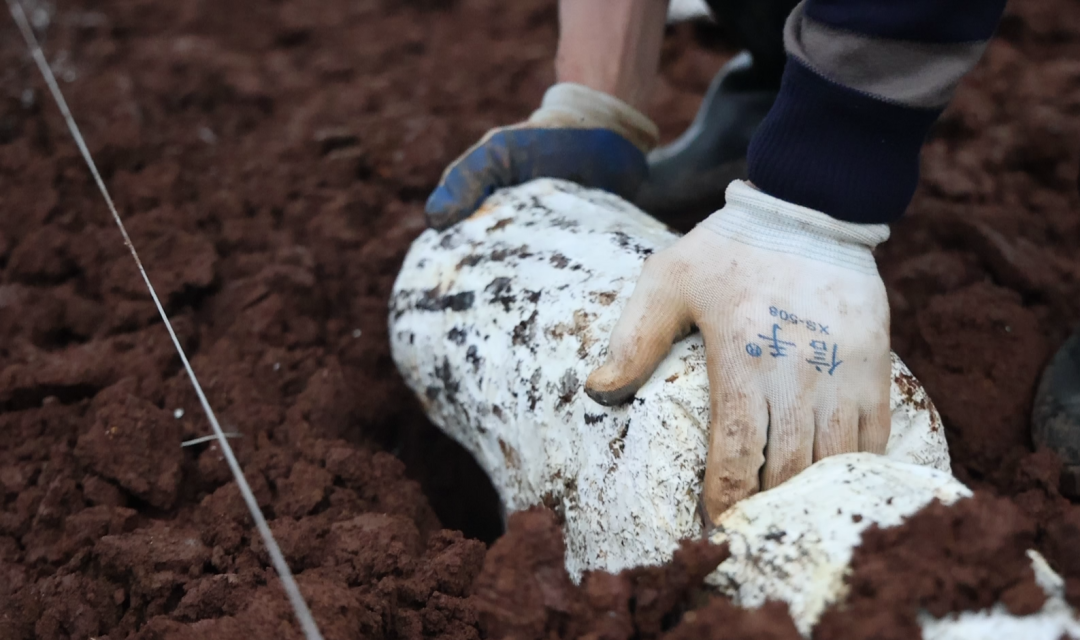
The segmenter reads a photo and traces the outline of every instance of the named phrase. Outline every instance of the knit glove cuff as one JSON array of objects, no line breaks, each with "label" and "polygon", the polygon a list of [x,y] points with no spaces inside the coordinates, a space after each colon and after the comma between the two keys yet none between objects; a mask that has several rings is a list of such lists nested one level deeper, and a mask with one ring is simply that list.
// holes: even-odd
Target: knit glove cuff
[{"label": "knit glove cuff", "polygon": [[569,83],[558,83],[549,88],[545,94],[540,107],[530,116],[528,123],[533,126],[557,128],[561,127],[590,129],[597,128],[609,129],[624,137],[645,154],[657,146],[659,139],[658,127],[647,116],[623,101],[610,95],[579,84]]},{"label": "knit glove cuff", "polygon": [[861,224],[841,221],[821,212],[772,197],[742,181],[735,181],[730,184],[726,191],[727,206],[702,222],[702,226],[722,236],[759,248],[796,255],[867,273],[876,273],[877,269],[872,253],[873,248],[888,239],[890,232],[887,224]]}]

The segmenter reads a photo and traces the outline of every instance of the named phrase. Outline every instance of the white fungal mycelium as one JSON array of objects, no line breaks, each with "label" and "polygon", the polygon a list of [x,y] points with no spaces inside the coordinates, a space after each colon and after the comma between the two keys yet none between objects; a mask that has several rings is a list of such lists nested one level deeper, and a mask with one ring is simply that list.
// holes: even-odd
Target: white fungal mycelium
[{"label": "white fungal mycelium", "polygon": [[[705,462],[709,407],[703,340],[695,333],[680,341],[629,404],[611,409],[594,403],[581,389],[585,379],[604,359],[607,339],[647,257],[679,236],[620,198],[562,181],[544,179],[495,193],[474,216],[444,232],[426,231],[413,243],[396,282],[390,305],[390,334],[394,361],[436,425],[470,451],[489,476],[508,513],[544,503],[563,518],[568,570],[575,579],[592,568],[611,571],[667,561],[680,540],[702,535],[696,508]],[[891,392],[892,430],[886,455],[850,454],[823,460],[781,486],[743,501],[725,514],[712,540],[731,544],[732,555],[710,578],[710,583],[747,607],[775,598],[788,602],[799,628],[806,634],[825,607],[844,595],[843,575],[863,529],[871,524],[894,525],[936,498],[948,503],[971,493],[950,475],[948,452],[939,416],[920,385],[894,355]]]}]

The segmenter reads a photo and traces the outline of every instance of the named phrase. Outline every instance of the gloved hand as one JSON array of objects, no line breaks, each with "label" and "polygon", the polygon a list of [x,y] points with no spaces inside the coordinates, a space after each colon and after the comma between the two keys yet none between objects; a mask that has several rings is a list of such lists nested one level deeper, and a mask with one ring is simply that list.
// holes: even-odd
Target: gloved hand
[{"label": "gloved hand", "polygon": [[884,452],[890,432],[890,358],[888,301],[871,250],[889,236],[887,225],[861,225],[839,221],[823,214],[769,196],[738,180],[727,187],[726,206],[669,247],[650,257],[610,339],[607,361],[586,380],[586,391],[595,401],[608,406],[626,401],[649,377],[674,342],[696,326],[704,336],[711,398],[709,447],[703,493],[704,507],[713,521],[738,500],[781,483],[823,457],[853,451]]},{"label": "gloved hand", "polygon": [[634,108],[614,97],[578,84],[561,83],[553,86],[546,92],[540,108],[524,123],[492,130],[446,169],[439,184],[427,201],[426,212],[429,226],[442,230],[469,216],[497,189],[520,184],[539,177],[562,178],[590,187],[604,189],[631,201],[648,172],[645,155],[658,142],[658,130],[653,122]]}]

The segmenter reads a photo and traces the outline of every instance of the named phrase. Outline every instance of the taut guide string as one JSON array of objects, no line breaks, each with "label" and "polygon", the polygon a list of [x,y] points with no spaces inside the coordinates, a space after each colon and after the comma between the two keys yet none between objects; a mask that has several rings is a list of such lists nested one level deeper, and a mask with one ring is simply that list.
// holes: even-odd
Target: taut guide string
[{"label": "taut guide string", "polygon": [[18,0],[6,0],[12,16],[22,34],[33,57],[87,165],[136,264],[144,282],[173,343],[237,483],[243,498],[253,518],[307,640],[322,640],[321,634],[262,513],[213,410],[210,405],[182,347],[113,202],[77,126],[24,12]]}]

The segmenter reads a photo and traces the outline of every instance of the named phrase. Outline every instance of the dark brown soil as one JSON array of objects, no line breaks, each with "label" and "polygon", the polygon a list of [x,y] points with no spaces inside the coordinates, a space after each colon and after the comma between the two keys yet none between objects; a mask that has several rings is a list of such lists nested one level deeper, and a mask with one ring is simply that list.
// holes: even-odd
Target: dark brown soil
[{"label": "dark brown soil", "polygon": [[[392,367],[386,336],[386,300],[404,250],[423,227],[422,204],[444,165],[490,127],[526,117],[551,80],[557,18],[552,0],[351,0],[248,2],[237,0],[62,0],[55,5],[28,1],[71,106],[226,430],[240,432],[237,454],[327,638],[391,637],[796,638],[780,604],[749,613],[699,591],[700,581],[725,551],[688,543],[668,567],[589,577],[577,588],[566,578],[558,529],[544,512],[522,513],[489,551],[502,526],[492,489],[466,455],[427,423]],[[216,444],[180,448],[181,441],[210,431],[115,228],[10,20],[0,20],[0,638],[297,638],[295,623]],[[1002,600],[1019,613],[1038,605],[1022,550],[1033,543],[1067,579],[1071,599],[1080,605],[1080,508],[1058,494],[1058,460],[1030,449],[1029,413],[1040,368],[1080,318],[1080,220],[1075,183],[1080,133],[1080,7],[1064,0],[1017,1],[979,69],[969,78],[926,148],[924,182],[909,215],[882,251],[882,270],[892,298],[894,347],[923,381],[945,418],[958,476],[981,494],[956,508],[933,507],[898,529],[871,533],[857,555],[851,603],[827,615],[821,637],[908,637],[917,606],[938,613]],[[711,76],[732,51],[718,32],[683,25],[670,33],[654,113],[668,140],[688,123]]]},{"label": "dark brown soil", "polygon": [[[483,570],[474,584],[474,601],[483,632],[491,638],[657,638],[679,618],[687,607],[703,600],[702,581],[729,555],[726,546],[715,546],[703,541],[684,543],[669,565],[630,570],[616,576],[601,572],[585,574],[580,587],[573,584],[564,566],[564,548],[561,530],[553,513],[538,508],[511,516],[507,533],[489,549]],[[795,629],[784,614],[779,625]]]},{"label": "dark brown soil", "polygon": [[861,637],[902,640],[920,635],[916,614],[921,609],[939,617],[953,611],[986,609],[1001,601],[1012,615],[1023,616],[1040,611],[1047,597],[1035,581],[1034,571],[1024,552],[1034,546],[1035,526],[1021,515],[1018,508],[1005,499],[979,494],[950,507],[935,503],[909,519],[902,526],[883,530],[873,526],[864,535],[862,544],[852,559],[853,573],[849,580],[851,591],[846,605],[826,612],[815,631],[815,640],[839,640],[852,637],[854,628]]}]

